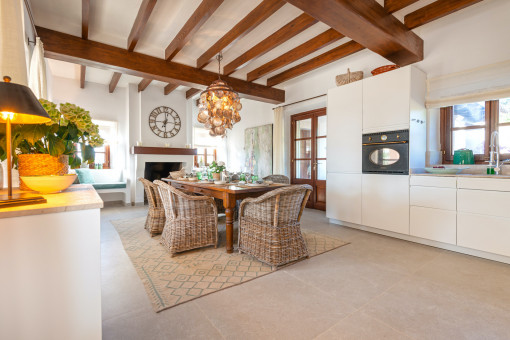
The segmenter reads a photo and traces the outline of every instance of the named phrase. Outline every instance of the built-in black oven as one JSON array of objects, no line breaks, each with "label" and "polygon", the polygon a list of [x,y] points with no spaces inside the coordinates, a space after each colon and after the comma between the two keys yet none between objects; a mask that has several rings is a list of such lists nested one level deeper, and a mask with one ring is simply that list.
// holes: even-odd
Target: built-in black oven
[{"label": "built-in black oven", "polygon": [[363,134],[362,141],[362,173],[405,174],[409,174],[409,130],[400,130],[376,133]]}]

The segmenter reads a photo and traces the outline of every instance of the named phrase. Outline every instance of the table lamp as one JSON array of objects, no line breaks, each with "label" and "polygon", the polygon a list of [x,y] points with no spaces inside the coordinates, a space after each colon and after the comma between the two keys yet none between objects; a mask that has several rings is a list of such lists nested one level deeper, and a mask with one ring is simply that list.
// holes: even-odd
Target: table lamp
[{"label": "table lamp", "polygon": [[7,76],[3,76],[3,82],[0,82],[0,123],[6,123],[6,145],[7,163],[8,185],[8,191],[7,195],[0,195],[0,208],[10,206],[14,206],[43,203],[47,201],[41,196],[37,196],[25,193],[19,193],[13,194],[12,189],[12,149],[11,124],[39,124],[49,122],[51,119],[31,90],[26,86],[9,82],[11,78]]}]

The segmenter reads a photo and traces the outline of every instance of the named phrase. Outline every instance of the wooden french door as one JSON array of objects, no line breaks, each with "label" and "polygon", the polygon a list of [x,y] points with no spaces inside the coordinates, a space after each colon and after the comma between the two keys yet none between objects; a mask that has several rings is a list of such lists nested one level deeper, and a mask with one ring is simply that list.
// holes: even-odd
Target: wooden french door
[{"label": "wooden french door", "polygon": [[327,123],[326,108],[316,109],[291,116],[291,183],[296,184],[310,184],[313,188],[313,192],[307,204],[307,207],[321,210],[325,210],[326,206],[326,140]]}]

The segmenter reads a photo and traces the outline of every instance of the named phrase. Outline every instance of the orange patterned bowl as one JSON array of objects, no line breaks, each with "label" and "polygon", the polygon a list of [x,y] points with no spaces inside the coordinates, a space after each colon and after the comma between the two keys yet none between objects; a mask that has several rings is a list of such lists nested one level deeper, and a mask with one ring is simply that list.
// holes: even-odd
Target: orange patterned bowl
[{"label": "orange patterned bowl", "polygon": [[386,65],[377,68],[371,71],[372,75],[376,75],[387,72],[393,70],[397,69],[400,67],[397,65]]}]

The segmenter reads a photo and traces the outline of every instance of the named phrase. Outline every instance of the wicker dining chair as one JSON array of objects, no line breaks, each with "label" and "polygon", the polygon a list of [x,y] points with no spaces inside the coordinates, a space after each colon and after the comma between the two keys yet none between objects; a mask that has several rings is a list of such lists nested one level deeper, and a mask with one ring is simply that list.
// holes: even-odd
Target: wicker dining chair
[{"label": "wicker dining chair", "polygon": [[158,189],[157,185],[146,179],[142,178],[137,179],[143,184],[149,205],[148,215],[145,224],[145,229],[149,232],[151,237],[157,234],[161,234],[163,231],[165,223],[165,213]]},{"label": "wicker dining chair", "polygon": [[273,190],[257,198],[248,198],[242,201],[240,208],[238,247],[239,252],[251,255],[259,260],[272,266],[272,270],[276,270],[278,266],[310,256],[300,229],[300,219],[312,189],[310,185],[294,185]]},{"label": "wicker dining chair", "polygon": [[186,194],[162,181],[157,180],[153,183],[157,184],[162,201],[166,216],[166,220],[160,243],[169,251],[172,257],[179,252],[212,245],[217,246],[218,237],[217,226],[217,210],[213,198],[205,196],[194,196]]},{"label": "wicker dining chair", "polygon": [[263,180],[267,181],[271,181],[275,183],[288,184],[290,184],[290,178],[284,175],[270,175],[263,178]]}]

